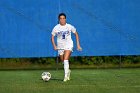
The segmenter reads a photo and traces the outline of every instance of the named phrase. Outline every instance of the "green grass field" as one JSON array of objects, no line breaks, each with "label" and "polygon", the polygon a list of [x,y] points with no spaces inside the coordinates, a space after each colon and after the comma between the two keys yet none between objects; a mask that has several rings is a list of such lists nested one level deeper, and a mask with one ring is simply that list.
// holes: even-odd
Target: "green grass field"
[{"label": "green grass field", "polygon": [[[140,68],[136,68],[138,69],[76,69],[72,70],[71,79],[71,80],[67,82],[63,82],[63,70],[57,70],[59,71],[53,70],[11,70],[0,71],[0,93],[140,93]],[[40,76],[43,71],[49,71],[52,75],[52,77],[50,81],[48,82],[44,82],[42,81]]]}]

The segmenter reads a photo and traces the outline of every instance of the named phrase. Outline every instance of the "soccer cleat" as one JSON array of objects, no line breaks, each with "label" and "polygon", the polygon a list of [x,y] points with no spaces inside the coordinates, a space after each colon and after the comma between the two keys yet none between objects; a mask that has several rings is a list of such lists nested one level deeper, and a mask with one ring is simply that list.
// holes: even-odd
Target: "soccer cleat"
[{"label": "soccer cleat", "polygon": [[63,81],[66,82],[68,80],[67,76],[66,78],[65,76]]},{"label": "soccer cleat", "polygon": [[70,71],[70,68],[67,76],[67,80],[70,80],[71,69]]}]

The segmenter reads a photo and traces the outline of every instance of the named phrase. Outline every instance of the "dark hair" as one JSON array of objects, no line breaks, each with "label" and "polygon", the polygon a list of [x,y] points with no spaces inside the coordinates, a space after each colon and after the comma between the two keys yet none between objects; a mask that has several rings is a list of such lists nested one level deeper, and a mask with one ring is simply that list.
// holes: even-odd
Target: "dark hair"
[{"label": "dark hair", "polygon": [[58,17],[59,20],[60,18],[60,16],[64,16],[66,20],[66,14],[64,13],[60,13]]}]

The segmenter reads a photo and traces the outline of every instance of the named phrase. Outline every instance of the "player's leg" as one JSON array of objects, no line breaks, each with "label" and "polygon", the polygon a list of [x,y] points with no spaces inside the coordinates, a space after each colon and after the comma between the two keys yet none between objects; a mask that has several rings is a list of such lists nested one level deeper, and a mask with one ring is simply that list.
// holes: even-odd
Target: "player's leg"
[{"label": "player's leg", "polygon": [[71,54],[71,50],[65,50],[64,53],[64,73],[65,71],[64,81],[70,80],[70,72],[71,72],[69,68],[69,59]]},{"label": "player's leg", "polygon": [[65,50],[64,53],[64,60],[69,60],[71,54],[71,50]]},{"label": "player's leg", "polygon": [[59,55],[60,57],[61,62],[64,62],[64,55]]},{"label": "player's leg", "polygon": [[61,62],[65,61],[64,60],[64,50],[58,50],[58,52]]}]

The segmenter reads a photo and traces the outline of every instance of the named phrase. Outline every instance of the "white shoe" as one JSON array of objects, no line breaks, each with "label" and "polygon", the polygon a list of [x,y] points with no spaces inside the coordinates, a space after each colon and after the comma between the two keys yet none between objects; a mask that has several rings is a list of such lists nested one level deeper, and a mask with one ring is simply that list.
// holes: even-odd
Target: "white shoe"
[{"label": "white shoe", "polygon": [[70,71],[70,68],[67,76],[67,80],[70,80],[71,69]]},{"label": "white shoe", "polygon": [[68,79],[68,77],[64,77],[64,80],[63,80],[65,83]]}]

